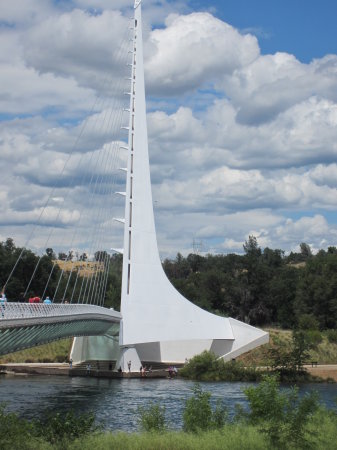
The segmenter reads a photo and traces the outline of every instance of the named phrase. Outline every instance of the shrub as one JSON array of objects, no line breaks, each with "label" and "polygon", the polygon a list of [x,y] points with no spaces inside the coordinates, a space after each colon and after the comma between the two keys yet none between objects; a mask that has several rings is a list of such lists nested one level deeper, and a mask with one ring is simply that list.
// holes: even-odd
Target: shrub
[{"label": "shrub", "polygon": [[151,432],[162,432],[166,430],[165,419],[165,407],[161,407],[160,405],[151,403],[148,407],[138,407],[139,421],[140,427],[142,431]]},{"label": "shrub", "polygon": [[321,332],[318,330],[307,330],[306,333],[308,340],[312,346],[314,348],[323,341],[323,338]]},{"label": "shrub", "polygon": [[298,322],[298,328],[302,330],[318,330],[319,328],[319,323],[315,316],[314,316],[310,314],[304,314],[300,316]]},{"label": "shrub", "polygon": [[0,447],[2,450],[23,449],[31,449],[42,448],[38,445],[42,443],[35,437],[35,430],[33,425],[27,421],[18,417],[15,413],[5,412],[5,404],[0,404]]},{"label": "shrub", "polygon": [[188,399],[187,399],[183,416],[183,427],[184,431],[189,432],[194,432],[205,431],[211,429],[212,417],[212,411],[210,403],[210,398],[211,394],[208,392],[202,392],[200,385],[196,384],[193,389],[194,396]]},{"label": "shrub", "polygon": [[213,352],[205,351],[200,354],[195,356],[180,370],[180,374],[188,378],[200,379],[206,372],[212,371],[218,367],[218,363],[216,355]]},{"label": "shrub", "polygon": [[43,439],[52,444],[73,440],[82,436],[93,433],[101,429],[100,426],[95,425],[95,417],[93,413],[85,413],[77,415],[71,410],[64,414],[60,413],[53,413],[51,412],[46,414],[45,420],[33,422],[38,436],[42,437]]},{"label": "shrub", "polygon": [[250,387],[244,390],[249,403],[250,411],[245,415],[248,423],[258,426],[262,432],[266,434],[270,440],[272,445],[279,449],[291,444],[298,448],[308,446],[308,442],[305,435],[306,427],[313,415],[318,409],[318,403],[317,394],[313,392],[299,399],[298,390],[294,388],[287,392],[281,392],[279,388],[279,383],[275,376],[265,376],[262,382],[256,387]]},{"label": "shrub", "polygon": [[234,381],[255,381],[259,380],[261,376],[261,372],[252,367],[248,368],[244,367],[243,363],[235,361],[226,362],[222,359],[217,357],[213,352],[205,351],[200,354],[193,357],[178,373],[183,377],[197,380]]},{"label": "shrub", "polygon": [[227,411],[223,405],[219,401],[214,412],[213,413],[210,403],[211,394],[208,392],[203,392],[199,384],[196,384],[193,389],[193,396],[186,401],[185,409],[183,415],[183,431],[195,433],[215,429],[221,429],[227,421]]},{"label": "shrub", "polygon": [[330,343],[337,343],[337,329],[330,329],[332,330],[327,330],[326,333],[327,338]]}]

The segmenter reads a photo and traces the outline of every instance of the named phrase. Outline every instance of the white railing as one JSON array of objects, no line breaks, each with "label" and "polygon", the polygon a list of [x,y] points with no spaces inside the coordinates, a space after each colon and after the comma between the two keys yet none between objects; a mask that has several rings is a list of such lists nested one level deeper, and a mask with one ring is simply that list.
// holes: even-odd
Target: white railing
[{"label": "white railing", "polygon": [[2,319],[22,319],[51,317],[53,316],[57,317],[62,316],[95,315],[104,315],[119,319],[121,316],[119,312],[112,309],[104,308],[99,306],[87,304],[62,304],[16,303],[8,302],[0,305],[0,324]]}]

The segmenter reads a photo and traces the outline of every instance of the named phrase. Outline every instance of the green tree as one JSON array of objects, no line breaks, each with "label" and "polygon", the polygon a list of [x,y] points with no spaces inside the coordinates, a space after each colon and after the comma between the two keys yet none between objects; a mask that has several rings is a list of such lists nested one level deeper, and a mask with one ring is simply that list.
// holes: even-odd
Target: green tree
[{"label": "green tree", "polygon": [[54,259],[56,259],[56,256],[52,248],[47,248],[46,250],[46,254],[49,258]]},{"label": "green tree", "polygon": [[272,448],[287,448],[292,445],[295,448],[307,448],[309,443],[306,437],[306,427],[319,407],[317,393],[312,392],[299,399],[298,388],[293,388],[286,392],[281,392],[279,386],[276,376],[265,376],[262,382],[256,387],[251,386],[244,390],[248,400],[250,409],[246,416],[248,423],[259,427],[260,430],[267,435],[271,442]]}]

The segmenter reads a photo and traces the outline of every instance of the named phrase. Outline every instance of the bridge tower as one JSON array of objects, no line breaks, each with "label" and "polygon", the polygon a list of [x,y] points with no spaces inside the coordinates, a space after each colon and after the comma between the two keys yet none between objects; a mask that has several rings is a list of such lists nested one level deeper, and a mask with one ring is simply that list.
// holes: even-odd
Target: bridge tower
[{"label": "bridge tower", "polygon": [[130,93],[130,104],[127,175],[125,198],[124,241],[121,307],[122,319],[120,331],[120,345],[121,353],[117,365],[126,371],[128,361],[132,360],[132,367],[139,367],[139,363],[151,365],[181,363],[204,350],[211,350],[220,357],[231,359],[268,341],[268,333],[231,318],[223,318],[207,312],[185,299],[172,285],[164,273],[158,251],[154,218],[149,163],[144,78],[141,0],[136,0],[134,6],[131,88]]}]

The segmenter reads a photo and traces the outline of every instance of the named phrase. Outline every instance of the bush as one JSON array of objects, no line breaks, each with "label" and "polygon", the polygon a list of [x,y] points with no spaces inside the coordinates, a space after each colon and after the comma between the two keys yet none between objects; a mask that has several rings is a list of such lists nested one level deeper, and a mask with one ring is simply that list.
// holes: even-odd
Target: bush
[{"label": "bush", "polygon": [[185,409],[183,415],[183,429],[187,432],[197,433],[197,432],[217,429],[221,429],[227,421],[227,411],[223,405],[219,401],[214,412],[213,413],[210,403],[211,394],[208,392],[203,392],[200,385],[196,384],[193,389],[194,396],[190,398],[186,401]]},{"label": "bush", "polygon": [[181,369],[179,373],[183,376],[189,378],[200,379],[204,374],[217,369],[218,367],[218,363],[216,355],[213,352],[205,351],[200,354],[195,356]]},{"label": "bush", "polygon": [[327,338],[330,343],[336,343],[337,345],[337,329],[330,329],[332,330],[327,330],[326,333]]},{"label": "bush", "polygon": [[162,432],[166,430],[165,419],[165,407],[161,407],[160,405],[151,403],[148,407],[138,407],[139,421],[140,427],[142,431],[151,432]]},{"label": "bush", "polygon": [[299,399],[298,390],[294,388],[287,392],[281,392],[279,388],[279,383],[275,376],[265,376],[262,382],[256,387],[250,387],[244,390],[247,397],[251,411],[245,415],[249,424],[257,425],[263,433],[267,435],[271,442],[271,444],[277,448],[283,448],[290,444],[298,448],[308,447],[308,442],[305,435],[306,427],[313,415],[318,409],[318,403],[317,394],[313,392]]},{"label": "bush", "polygon": [[305,332],[308,338],[309,343],[311,344],[313,348],[317,347],[323,340],[323,338],[321,332],[318,330],[309,330]]},{"label": "bush", "polygon": [[[25,420],[20,418],[14,413],[9,413],[5,411],[5,404],[0,404],[0,446],[1,450],[26,449],[32,449],[43,448],[41,441],[36,438],[34,425]],[[48,447],[45,442],[44,448]]]},{"label": "bush", "polygon": [[304,314],[300,316],[298,322],[298,328],[302,330],[318,330],[319,328],[319,323],[315,316],[314,316],[310,314]]},{"label": "bush", "polygon": [[213,353],[208,351],[205,351],[200,354],[193,357],[178,373],[183,377],[191,379],[209,381],[209,380],[220,381],[258,381],[261,377],[261,372],[256,370],[255,368],[248,368],[244,367],[243,363],[234,361],[226,362],[222,359],[218,357]]},{"label": "bush", "polygon": [[48,412],[44,421],[39,421],[33,422],[38,436],[42,437],[43,439],[52,444],[73,440],[82,436],[93,433],[100,430],[100,426],[95,425],[95,416],[91,413],[87,413],[76,415],[72,410],[64,414]]}]

